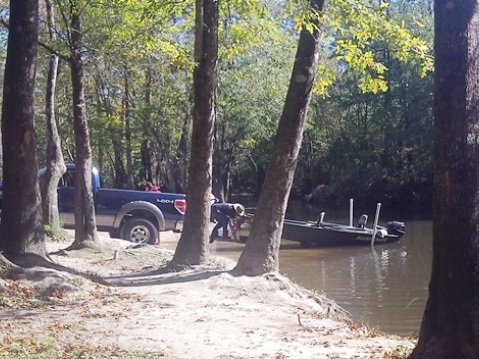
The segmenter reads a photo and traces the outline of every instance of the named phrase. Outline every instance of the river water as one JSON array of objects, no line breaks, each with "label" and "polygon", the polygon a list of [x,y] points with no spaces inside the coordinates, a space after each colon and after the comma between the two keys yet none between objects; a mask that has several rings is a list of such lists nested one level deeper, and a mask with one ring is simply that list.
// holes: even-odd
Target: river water
[{"label": "river water", "polygon": [[[280,272],[295,282],[324,295],[334,300],[351,314],[354,320],[386,333],[401,335],[413,335],[418,333],[424,308],[428,293],[427,288],[431,270],[432,244],[432,221],[406,221],[406,234],[399,242],[375,246],[326,248],[300,248],[298,243],[282,240],[280,252]],[[244,245],[236,243],[217,241],[212,247],[212,252],[233,259],[238,259]]]}]

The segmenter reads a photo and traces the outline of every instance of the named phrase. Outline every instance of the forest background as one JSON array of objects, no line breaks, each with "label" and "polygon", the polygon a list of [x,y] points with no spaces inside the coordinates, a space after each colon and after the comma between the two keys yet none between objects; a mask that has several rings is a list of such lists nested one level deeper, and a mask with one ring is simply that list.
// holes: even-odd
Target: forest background
[{"label": "forest background", "polygon": [[[432,5],[430,0],[399,0],[387,4],[387,17],[404,26],[404,34],[392,34],[379,23],[371,21],[366,12],[336,16],[335,11],[347,11],[341,0],[332,8],[323,41],[324,45],[296,172],[291,197],[314,204],[343,206],[352,197],[361,206],[378,202],[406,213],[429,214],[432,206],[432,75],[426,58],[410,56],[410,48],[420,48],[427,54],[433,42]],[[159,184],[163,191],[184,193],[186,189],[192,119],[193,81],[194,2],[183,2],[167,5],[157,2],[125,1],[87,2],[83,11],[83,58],[85,62],[85,94],[94,163],[102,174],[105,187],[134,188],[144,179]],[[297,41],[297,28],[290,13],[298,10],[281,1],[233,1],[221,3],[219,57],[213,171],[213,193],[225,201],[243,192],[251,195],[241,199],[251,206],[260,192],[285,98]],[[45,166],[47,133],[44,100],[50,54],[67,54],[67,28],[59,18],[55,23],[56,40],[48,40],[46,23],[41,22],[40,45],[36,83],[36,125],[39,167]],[[74,144],[71,79],[67,63],[60,61],[55,109],[65,162],[74,162]],[[7,28],[0,33],[2,61],[6,55]]]}]

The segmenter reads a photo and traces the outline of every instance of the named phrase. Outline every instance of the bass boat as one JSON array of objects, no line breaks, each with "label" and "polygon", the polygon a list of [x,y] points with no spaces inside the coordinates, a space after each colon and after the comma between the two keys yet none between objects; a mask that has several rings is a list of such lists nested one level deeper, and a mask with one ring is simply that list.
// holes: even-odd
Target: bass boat
[{"label": "bass boat", "polygon": [[321,213],[317,221],[303,221],[287,219],[284,220],[282,238],[287,240],[300,242],[302,247],[321,246],[338,246],[351,245],[380,244],[389,243],[397,241],[405,234],[405,223],[398,221],[392,221],[383,226],[378,225],[378,219],[380,206],[379,202],[377,208],[375,221],[373,227],[366,227],[368,217],[366,214],[362,214],[356,227],[352,225],[352,200],[351,202],[351,217],[349,225],[336,223],[327,222],[323,221],[325,213]]}]

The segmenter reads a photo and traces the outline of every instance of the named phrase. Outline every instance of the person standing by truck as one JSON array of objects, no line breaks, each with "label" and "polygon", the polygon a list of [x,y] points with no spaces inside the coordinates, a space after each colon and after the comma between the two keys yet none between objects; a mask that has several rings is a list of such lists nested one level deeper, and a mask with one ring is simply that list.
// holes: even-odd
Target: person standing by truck
[{"label": "person standing by truck", "polygon": [[235,218],[238,216],[242,216],[245,212],[244,206],[238,203],[216,203],[211,206],[212,216],[213,220],[216,220],[217,222],[212,231],[210,238],[210,243],[213,243],[215,239],[219,238],[219,229],[222,228],[222,239],[228,239],[228,227],[230,220]]},{"label": "person standing by truck", "polygon": [[146,189],[146,191],[151,192],[160,192],[159,188],[151,182],[147,181],[145,185]]}]

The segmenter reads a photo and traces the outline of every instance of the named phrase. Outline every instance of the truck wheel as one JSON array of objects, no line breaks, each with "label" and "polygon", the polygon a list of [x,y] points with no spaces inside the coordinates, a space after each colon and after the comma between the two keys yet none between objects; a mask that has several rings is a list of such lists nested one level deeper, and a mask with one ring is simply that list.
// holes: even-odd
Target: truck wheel
[{"label": "truck wheel", "polygon": [[153,223],[145,219],[141,218],[132,218],[125,223],[121,231],[121,238],[128,241],[135,243],[142,243],[155,244],[158,239],[158,230]]}]

